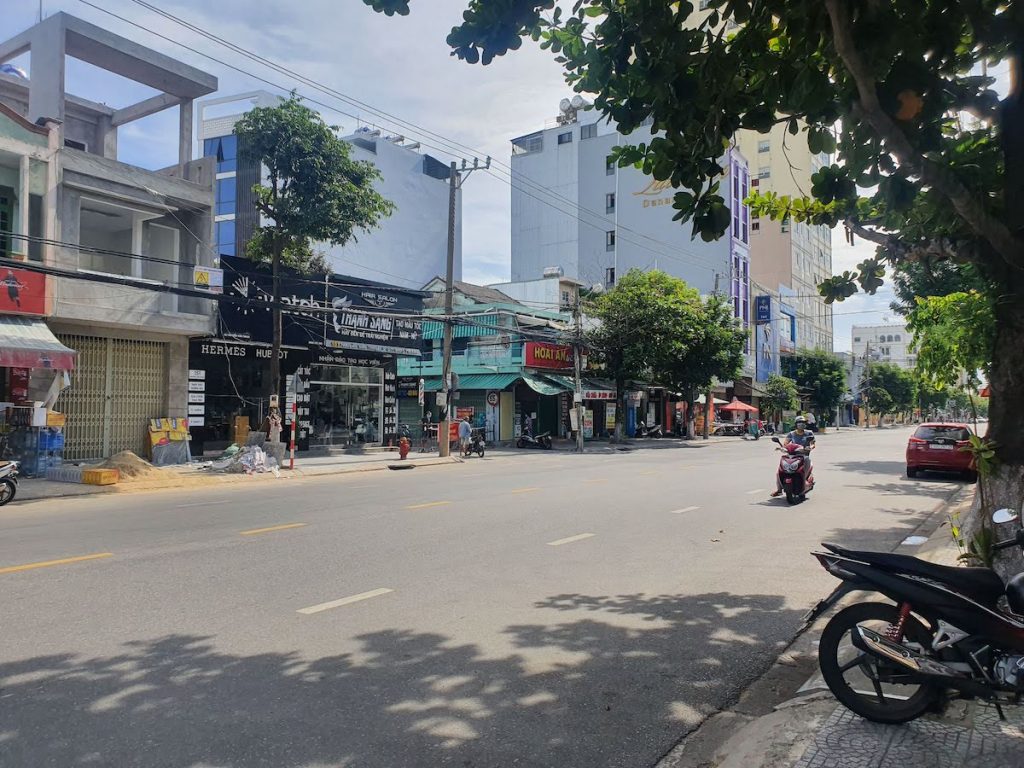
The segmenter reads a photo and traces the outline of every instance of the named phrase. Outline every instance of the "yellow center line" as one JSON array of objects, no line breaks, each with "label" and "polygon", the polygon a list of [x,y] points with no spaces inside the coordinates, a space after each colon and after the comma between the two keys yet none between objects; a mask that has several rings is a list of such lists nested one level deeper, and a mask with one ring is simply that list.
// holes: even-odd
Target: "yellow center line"
[{"label": "yellow center line", "polygon": [[291,523],[289,524],[284,524],[268,527],[248,530],[239,532],[243,536],[260,534],[284,530],[302,527],[306,526],[306,523]]},{"label": "yellow center line", "polygon": [[645,471],[638,474],[643,475],[653,475],[657,474],[657,471]]},{"label": "yellow center line", "polygon": [[514,489],[510,492],[515,494],[532,492],[539,491],[541,488],[533,487],[525,487],[527,488]]},{"label": "yellow center line", "polygon": [[12,573],[47,567],[74,563],[112,557],[113,553],[102,553],[38,562],[15,566],[0,568],[0,574]]},{"label": "yellow center line", "polygon": [[411,510],[420,509],[439,506],[448,505],[453,502],[445,500],[447,501],[436,501],[407,506],[406,509]]},{"label": "yellow center line", "polygon": [[589,479],[584,481],[585,483],[594,484],[603,483],[608,482],[607,478],[598,478],[594,479]]}]

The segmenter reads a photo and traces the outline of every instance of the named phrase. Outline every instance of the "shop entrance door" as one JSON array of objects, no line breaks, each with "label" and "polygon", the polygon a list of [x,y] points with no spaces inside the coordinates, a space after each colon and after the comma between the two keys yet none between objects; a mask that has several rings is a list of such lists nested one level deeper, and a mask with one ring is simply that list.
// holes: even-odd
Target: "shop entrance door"
[{"label": "shop entrance door", "polygon": [[314,391],[311,406],[313,421],[312,445],[323,446],[380,445],[382,428],[382,385],[341,384],[330,382],[311,382]]}]

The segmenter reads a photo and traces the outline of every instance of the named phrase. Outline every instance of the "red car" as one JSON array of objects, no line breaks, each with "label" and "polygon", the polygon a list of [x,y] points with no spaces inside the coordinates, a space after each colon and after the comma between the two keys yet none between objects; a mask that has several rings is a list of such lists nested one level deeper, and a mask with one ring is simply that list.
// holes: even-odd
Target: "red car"
[{"label": "red car", "polygon": [[920,471],[930,470],[961,473],[973,481],[977,476],[972,464],[972,454],[961,449],[968,444],[968,439],[971,433],[967,425],[963,423],[943,423],[923,423],[909,439],[906,451],[906,475],[911,478],[916,477]]}]

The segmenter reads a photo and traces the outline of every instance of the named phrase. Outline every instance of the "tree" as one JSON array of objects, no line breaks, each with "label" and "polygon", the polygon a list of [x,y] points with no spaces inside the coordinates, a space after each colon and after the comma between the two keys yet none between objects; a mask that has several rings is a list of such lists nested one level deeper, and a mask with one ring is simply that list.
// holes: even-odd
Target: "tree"
[{"label": "tree", "polygon": [[734,317],[731,303],[723,297],[713,295],[700,302],[696,319],[682,353],[671,356],[655,375],[656,380],[683,394],[687,405],[687,437],[694,438],[695,414],[697,394],[702,392],[708,395],[715,380],[726,381],[738,377],[742,370],[744,345],[747,335]]},{"label": "tree", "polygon": [[615,382],[618,395],[616,414],[616,438],[621,439],[627,381],[634,379],[651,379],[676,388],[685,388],[692,393],[697,387],[709,385],[712,377],[719,375],[730,377],[735,373],[742,358],[743,332],[737,328],[725,304],[719,298],[702,301],[698,292],[679,279],[657,270],[646,272],[633,269],[617,282],[613,289],[596,297],[589,304],[588,311],[598,322],[597,327],[588,333],[587,344]]},{"label": "tree", "polygon": [[943,296],[967,290],[989,293],[992,289],[979,276],[977,270],[969,264],[946,261],[935,262],[928,259],[903,263],[893,272],[892,281],[895,299],[890,305],[893,310],[903,316],[909,315],[917,305],[917,299],[935,296]]},{"label": "tree", "polygon": [[764,388],[764,392],[760,399],[763,413],[774,423],[781,421],[781,415],[783,411],[796,409],[799,404],[799,396],[796,382],[790,378],[776,374],[770,374]]},{"label": "tree", "polygon": [[[889,269],[924,259],[970,263],[991,287],[995,320],[991,359],[990,434],[1003,467],[991,484],[994,502],[1016,505],[1024,494],[1024,313],[1024,3],[988,0],[952,3],[941,0],[821,0],[710,0],[711,13],[698,14],[693,0],[675,3],[646,0],[578,0],[568,14],[552,0],[468,0],[469,8],[447,38],[455,56],[484,65],[531,37],[557,56],[573,89],[592,96],[594,108],[627,135],[636,131],[637,145],[616,148],[616,158],[678,188],[674,201],[680,221],[692,221],[694,234],[711,240],[725,233],[730,219],[718,184],[724,147],[739,128],[764,132],[783,122],[792,137],[802,136],[812,152],[835,153],[835,161],[814,173],[810,199],[791,199],[767,193],[754,198],[756,212],[776,218],[827,226],[843,225],[850,234],[877,245],[877,255],[820,285],[827,301],[840,301],[860,290],[875,293]],[[1001,100],[983,66],[1008,65],[1010,90]],[[409,13],[409,0],[363,0],[383,13]],[[650,119],[650,134],[638,130]]]},{"label": "tree", "polygon": [[904,413],[912,410],[915,399],[915,391],[914,380],[909,371],[889,363],[875,363],[870,366],[870,374],[866,373],[862,388],[872,411],[879,415],[879,427],[882,423],[882,416],[889,414]]},{"label": "tree", "polygon": [[842,361],[834,355],[823,350],[797,352],[793,357],[791,365],[792,376],[805,400],[809,401],[820,417],[827,419],[839,404],[847,390],[846,368]]},{"label": "tree", "polygon": [[964,377],[973,386],[977,385],[979,371],[989,376],[993,365],[992,354],[995,329],[993,302],[989,297],[975,290],[917,299],[915,305],[908,315],[908,329],[914,333],[913,347],[917,353],[917,369],[929,382],[942,386],[955,386]]},{"label": "tree", "polygon": [[281,267],[286,266],[302,272],[327,271],[323,257],[313,251],[313,241],[341,245],[356,239],[356,231],[369,231],[393,211],[393,205],[374,190],[373,182],[381,176],[370,162],[351,160],[349,147],[321,117],[293,95],[277,106],[252,108],[235,126],[242,158],[260,163],[265,170],[266,185],[254,186],[257,208],[270,222],[257,229],[247,245],[246,254],[253,261],[271,263],[273,277],[273,339],[270,362],[269,394],[280,393],[280,349],[282,336],[280,282]]}]

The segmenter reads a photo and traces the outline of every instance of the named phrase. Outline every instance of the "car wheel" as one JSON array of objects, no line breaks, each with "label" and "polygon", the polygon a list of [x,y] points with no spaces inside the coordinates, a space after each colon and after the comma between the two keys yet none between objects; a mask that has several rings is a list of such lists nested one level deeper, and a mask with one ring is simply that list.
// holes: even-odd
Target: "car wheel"
[{"label": "car wheel", "polygon": [[914,478],[918,476],[919,470],[916,468],[908,465],[906,469],[906,474],[908,478]]},{"label": "car wheel", "polygon": [[964,473],[964,477],[968,483],[975,483],[978,479],[978,475],[977,471],[973,470],[969,470]]}]

